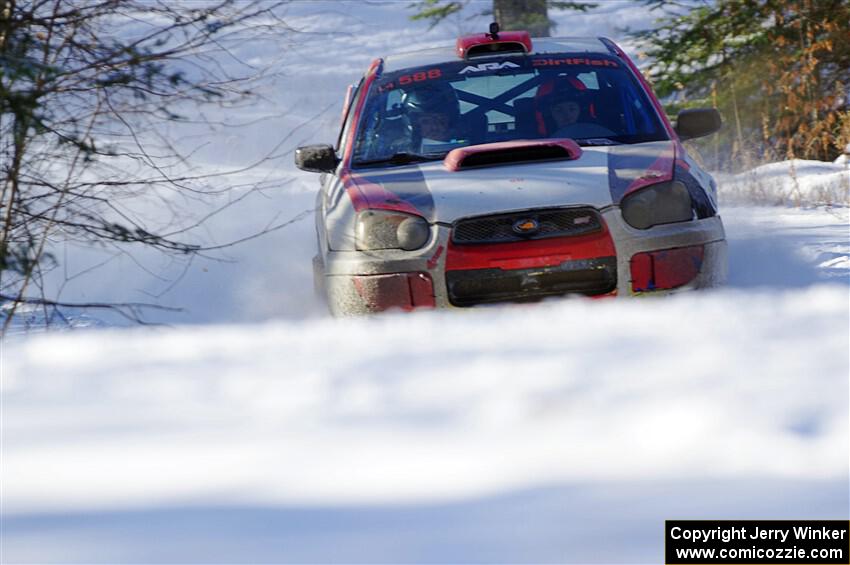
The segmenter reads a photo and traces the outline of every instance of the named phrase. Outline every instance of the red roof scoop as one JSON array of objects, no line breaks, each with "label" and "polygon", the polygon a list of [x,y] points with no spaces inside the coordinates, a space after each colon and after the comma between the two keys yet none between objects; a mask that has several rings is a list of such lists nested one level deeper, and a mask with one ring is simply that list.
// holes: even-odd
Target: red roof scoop
[{"label": "red roof scoop", "polygon": [[499,32],[499,24],[495,22],[490,25],[490,32],[459,37],[456,43],[456,51],[459,57],[463,59],[501,53],[528,53],[532,51],[532,42],[528,31],[521,31]]}]

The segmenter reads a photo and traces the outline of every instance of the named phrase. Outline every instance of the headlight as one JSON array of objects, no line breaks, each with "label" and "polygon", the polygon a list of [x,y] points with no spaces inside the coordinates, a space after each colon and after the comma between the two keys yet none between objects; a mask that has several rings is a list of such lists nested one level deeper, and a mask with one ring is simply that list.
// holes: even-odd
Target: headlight
[{"label": "headlight", "polygon": [[379,210],[364,210],[358,214],[355,228],[356,240],[356,248],[360,250],[401,249],[409,251],[418,249],[424,246],[430,238],[430,227],[426,220],[419,216],[398,212]]},{"label": "headlight", "polygon": [[688,221],[692,219],[693,215],[691,200],[687,187],[679,181],[675,181],[653,185],[639,190],[625,197],[621,203],[621,209],[624,220],[634,228],[646,229],[656,225]]}]

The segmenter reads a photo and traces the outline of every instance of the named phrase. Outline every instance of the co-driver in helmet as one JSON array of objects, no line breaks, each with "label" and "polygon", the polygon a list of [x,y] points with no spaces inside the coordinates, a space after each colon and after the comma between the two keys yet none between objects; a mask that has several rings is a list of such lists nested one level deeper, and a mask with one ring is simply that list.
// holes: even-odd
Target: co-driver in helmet
[{"label": "co-driver in helmet", "polygon": [[550,114],[554,122],[554,130],[551,137],[579,138],[604,137],[615,135],[613,131],[598,124],[590,113],[590,98],[588,93],[575,87],[567,81],[557,83],[554,92],[550,95],[552,99],[550,110]]}]

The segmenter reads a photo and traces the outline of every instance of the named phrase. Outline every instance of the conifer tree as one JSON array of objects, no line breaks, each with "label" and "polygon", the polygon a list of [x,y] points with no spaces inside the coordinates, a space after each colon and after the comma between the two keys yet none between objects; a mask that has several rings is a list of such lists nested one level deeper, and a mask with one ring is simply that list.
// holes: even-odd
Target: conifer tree
[{"label": "conifer tree", "polygon": [[670,114],[683,107],[714,106],[719,108],[727,124],[720,136],[703,142],[704,154],[714,166],[749,167],[761,161],[789,158],[833,160],[850,141],[850,5],[846,0],[718,0],[687,9],[682,4],[658,0],[648,0],[647,5],[663,14],[656,29],[635,34],[642,44],[642,55],[652,60],[647,73],[659,95],[667,99]]}]

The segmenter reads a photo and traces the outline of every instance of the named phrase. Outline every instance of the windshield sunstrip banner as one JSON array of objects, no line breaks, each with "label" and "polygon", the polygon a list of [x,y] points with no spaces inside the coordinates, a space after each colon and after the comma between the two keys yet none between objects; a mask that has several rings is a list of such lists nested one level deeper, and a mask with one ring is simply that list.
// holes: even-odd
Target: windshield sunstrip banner
[{"label": "windshield sunstrip banner", "polygon": [[381,77],[378,82],[378,91],[383,92],[433,80],[453,80],[473,76],[483,76],[497,74],[513,74],[530,73],[539,69],[571,68],[578,67],[620,69],[622,65],[616,58],[600,54],[596,54],[592,56],[571,54],[548,54],[533,56],[509,57],[499,61],[491,61],[479,63],[471,63],[467,61],[449,62],[391,72]]}]

